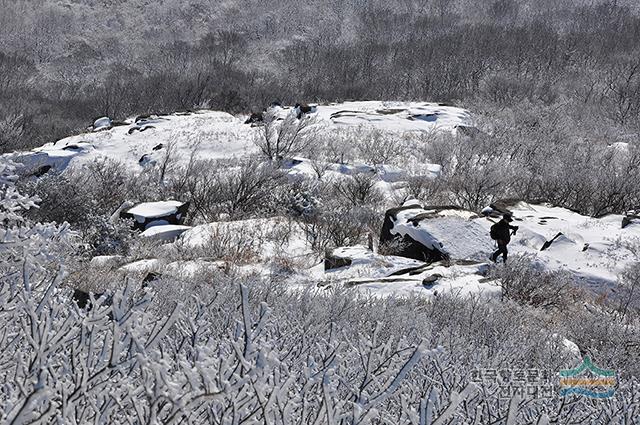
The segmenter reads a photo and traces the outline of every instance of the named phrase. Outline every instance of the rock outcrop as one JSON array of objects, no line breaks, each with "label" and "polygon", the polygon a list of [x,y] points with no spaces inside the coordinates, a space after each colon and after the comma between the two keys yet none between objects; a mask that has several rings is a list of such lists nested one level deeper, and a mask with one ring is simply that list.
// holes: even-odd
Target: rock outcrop
[{"label": "rock outcrop", "polygon": [[121,218],[134,220],[134,228],[143,232],[150,227],[164,225],[183,225],[189,206],[189,202],[183,202],[171,200],[169,201],[151,202],[138,204],[130,208],[124,209],[120,213]]},{"label": "rock outcrop", "polygon": [[492,248],[486,229],[474,219],[479,217],[474,213],[454,206],[437,206],[425,207],[415,204],[391,209],[386,212],[380,239],[381,250],[389,254],[401,256],[431,263],[438,261],[464,260],[483,261]]},{"label": "rock outcrop", "polygon": [[325,271],[351,266],[353,261],[349,256],[342,254],[336,250],[331,251],[327,251],[325,254],[324,263],[324,269]]}]

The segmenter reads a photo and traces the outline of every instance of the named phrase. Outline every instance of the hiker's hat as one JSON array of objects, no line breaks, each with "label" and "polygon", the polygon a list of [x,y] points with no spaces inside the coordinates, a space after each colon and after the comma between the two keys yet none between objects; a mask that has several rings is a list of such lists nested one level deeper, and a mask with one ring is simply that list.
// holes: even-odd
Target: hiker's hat
[{"label": "hiker's hat", "polygon": [[512,222],[513,220],[512,215],[510,213],[507,213],[503,214],[503,219],[508,222]]}]

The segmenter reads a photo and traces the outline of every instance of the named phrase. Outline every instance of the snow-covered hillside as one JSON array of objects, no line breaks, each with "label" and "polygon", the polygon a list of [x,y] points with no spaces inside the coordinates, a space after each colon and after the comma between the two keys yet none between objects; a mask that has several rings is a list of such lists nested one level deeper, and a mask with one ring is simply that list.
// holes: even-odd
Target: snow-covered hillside
[{"label": "snow-covered hillside", "polygon": [[529,204],[521,202],[511,207],[516,221],[512,223],[520,227],[509,248],[512,253],[528,253],[535,254],[540,262],[550,269],[565,269],[571,271],[581,281],[597,289],[603,284],[614,284],[622,270],[637,259],[637,250],[640,239],[640,223],[635,220],[624,226],[624,216],[614,214],[599,218],[586,217],[563,208]]},{"label": "snow-covered hillside", "polygon": [[[410,234],[414,239],[433,245],[450,255],[450,259],[429,264],[418,260],[376,253],[363,246],[342,247],[331,251],[331,258],[343,259],[328,266],[327,260],[323,263],[312,250],[301,229],[283,218],[242,220],[207,224],[189,228],[185,227],[148,259],[138,260],[116,257],[95,258],[91,265],[100,269],[109,268],[123,274],[142,278],[148,273],[171,276],[182,273],[196,274],[232,268],[242,275],[261,275],[267,278],[277,271],[283,261],[295,265],[297,271],[287,274],[286,283],[292,290],[317,289],[339,286],[378,296],[405,295],[430,297],[442,293],[500,295],[500,283],[486,276],[490,266],[489,256],[496,248],[489,237],[489,229],[498,219],[473,214],[467,211],[447,211],[411,225],[407,218],[430,211],[416,206],[398,215],[394,232]],[[537,265],[549,271],[567,270],[585,287],[599,293],[606,293],[614,287],[621,271],[636,259],[634,249],[640,239],[640,223],[632,221],[622,229],[623,216],[613,215],[598,219],[586,217],[562,208],[519,202],[510,207],[519,230],[509,246],[511,256],[530,255]],[[176,226],[157,226],[144,232],[161,233],[164,227],[170,232]],[[172,258],[179,253],[182,259]],[[228,252],[220,253],[222,247]]]},{"label": "snow-covered hillside", "polygon": [[[92,131],[63,139],[29,151],[11,155],[18,161],[23,163],[34,172],[51,168],[60,171],[71,165],[78,165],[103,157],[115,159],[125,164],[133,171],[140,171],[163,161],[169,155],[174,163],[186,164],[193,155],[197,159],[222,159],[243,156],[259,152],[253,141],[257,128],[245,123],[246,116],[234,116],[225,112],[211,111],[199,111],[191,113],[180,113],[164,116],[148,116],[132,118],[121,123],[114,123],[107,118],[96,120]],[[309,115],[324,133],[347,128],[364,128],[393,133],[414,132],[452,131],[459,127],[473,126],[470,114],[464,109],[432,103],[367,101],[317,105]],[[276,114],[281,117],[296,113],[293,107],[277,107]]]},{"label": "snow-covered hillside", "polygon": [[[125,258],[116,262],[118,272],[127,274],[133,272],[176,273],[182,260],[191,272],[200,265],[205,269],[219,270],[219,259],[210,262],[211,249],[219,249],[221,242],[235,244],[236,255],[243,257],[241,270],[247,273],[270,274],[281,257],[297,263],[299,271],[290,279],[292,287],[341,285],[382,295],[418,293],[429,296],[446,291],[496,293],[498,286],[485,277],[494,243],[489,237],[489,228],[496,219],[482,217],[479,213],[457,209],[433,211],[418,206],[398,213],[390,234],[410,237],[431,249],[438,249],[454,260],[453,264],[438,263],[428,266],[419,261],[375,253],[362,247],[340,248],[351,264],[326,271],[310,246],[309,235],[283,217],[204,224],[195,227],[174,225],[149,227],[141,236],[153,241],[167,243],[163,253],[175,249],[182,253],[180,259],[167,258],[166,253],[141,261]],[[55,142],[29,152],[11,154],[33,172],[63,171],[105,157],[119,161],[134,173],[159,165],[168,158],[176,164],[185,164],[193,158],[202,160],[240,158],[260,153],[254,141],[261,126],[248,124],[246,117],[211,110],[165,116],[143,116],[117,124],[106,118],[97,120],[92,131]],[[632,248],[640,236],[640,224],[633,222],[622,229],[622,216],[617,215],[594,219],[560,208],[522,203],[510,206],[520,230],[509,247],[512,254],[528,254],[536,257],[536,262],[549,270],[569,270],[580,280],[598,290],[615,284],[619,273],[636,258]],[[343,130],[374,130],[396,137],[412,133],[457,132],[459,128],[473,126],[470,114],[463,109],[432,103],[413,103],[365,101],[313,106],[307,115],[324,135]],[[376,176],[376,187],[384,198],[383,203],[390,208],[408,177],[407,171],[388,164],[332,163],[325,165],[323,172],[328,176],[341,177],[363,173]],[[314,158],[291,157],[284,160],[280,165],[288,174],[307,179],[318,179]],[[269,112],[281,119],[300,114],[299,108],[274,106]],[[436,179],[441,171],[439,164],[418,164],[420,175]],[[427,215],[429,219],[414,221],[415,215]]]},{"label": "snow-covered hillside", "polygon": [[[571,272],[579,282],[597,291],[605,291],[616,283],[620,273],[637,259],[638,242],[640,238],[640,223],[636,220],[626,221],[623,215],[610,215],[600,218],[587,217],[563,208],[517,202],[508,206],[515,220],[512,224],[519,227],[509,246],[510,255],[532,255],[538,264],[548,270],[565,270]],[[453,263],[459,262],[481,264],[488,264],[490,254],[498,248],[489,237],[490,227],[499,219],[481,216],[465,210],[432,210],[421,206],[409,207],[397,214],[391,229],[392,234],[407,235],[430,249],[435,249],[447,255]]]}]

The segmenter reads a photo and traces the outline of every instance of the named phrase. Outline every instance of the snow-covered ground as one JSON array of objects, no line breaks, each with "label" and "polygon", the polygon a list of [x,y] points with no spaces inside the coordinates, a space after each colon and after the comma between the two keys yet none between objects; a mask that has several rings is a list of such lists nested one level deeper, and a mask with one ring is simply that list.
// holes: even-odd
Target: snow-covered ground
[{"label": "snow-covered ground", "polygon": [[69,137],[27,152],[19,153],[14,158],[33,169],[48,165],[59,171],[63,170],[70,165],[79,165],[101,158],[108,158],[120,161],[133,171],[138,171],[163,161],[169,154],[173,161],[186,163],[194,151],[200,159],[219,159],[243,156],[256,151],[251,141],[254,130],[250,126],[244,125],[242,119],[223,112],[211,111],[200,111],[195,113],[153,117],[136,123],[134,119],[127,120],[125,125],[113,127]]},{"label": "snow-covered ground", "polygon": [[[565,269],[570,271],[586,284],[596,287],[606,284],[612,284],[616,282],[618,274],[633,261],[638,261],[638,252],[633,253],[640,241],[640,223],[631,223],[622,229],[623,215],[611,215],[600,218],[587,217],[563,208],[519,203],[511,208],[515,219],[514,224],[520,227],[509,247],[511,253],[535,253],[538,259],[549,269]],[[540,251],[546,241],[550,241],[560,233],[563,235],[553,241],[547,249]],[[489,229],[490,223],[485,219],[481,219]]]},{"label": "snow-covered ground", "polygon": [[[466,211],[442,210],[439,216],[419,221],[413,229],[401,218],[406,215],[426,212],[417,208],[402,211],[398,217],[396,231],[404,231],[419,240],[435,244],[451,255],[452,261],[427,264],[421,261],[390,255],[381,255],[361,246],[337,248],[332,254],[337,257],[350,259],[350,265],[325,270],[325,266],[308,244],[301,229],[283,218],[256,219],[215,223],[179,229],[181,234],[164,246],[192,256],[182,260],[152,258],[134,261],[121,258],[95,258],[91,267],[110,267],[126,274],[141,276],[149,272],[177,276],[223,270],[225,261],[216,259],[221,247],[242,257],[242,265],[234,268],[237,272],[269,276],[274,266],[284,259],[295,262],[297,270],[287,279],[292,289],[315,288],[320,289],[340,285],[359,292],[382,296],[396,295],[430,297],[445,293],[467,294],[500,295],[499,283],[486,277],[490,262],[487,258],[495,248],[489,237],[489,228],[497,219],[474,215]],[[640,223],[632,223],[622,228],[622,216],[614,215],[598,219],[586,217],[562,208],[519,203],[511,207],[518,230],[509,247],[510,255],[524,254],[535,256],[537,262],[549,270],[566,270],[572,273],[584,284],[599,292],[614,285],[621,270],[636,259],[632,246],[640,240]],[[549,247],[542,250],[545,243],[553,240]]]},{"label": "snow-covered ground", "polygon": [[[565,270],[570,272],[583,284],[597,291],[601,291],[615,285],[622,270],[638,259],[640,243],[640,224],[634,221],[623,227],[623,215],[611,215],[600,218],[587,217],[563,208],[519,202],[510,207],[515,221],[511,224],[520,227],[508,247],[511,256],[521,254],[534,256],[536,261],[548,270]],[[461,260],[487,264],[490,254],[498,248],[489,237],[490,228],[498,219],[478,216],[467,211],[449,210],[440,210],[436,213],[432,210],[416,207],[404,210],[398,213],[391,233],[409,236],[429,248],[433,248],[450,255],[453,260]],[[434,216],[412,222],[411,218],[421,215]]]},{"label": "snow-covered ground", "polygon": [[311,268],[305,273],[306,277],[316,282],[321,287],[339,284],[360,291],[378,296],[398,295],[403,296],[424,296],[429,297],[447,292],[465,295],[472,293],[481,293],[487,296],[493,296],[499,293],[499,286],[494,282],[485,280],[483,276],[487,268],[487,264],[457,265],[451,266],[440,263],[427,264],[420,261],[397,256],[376,254],[361,246],[338,248],[332,254],[353,259],[352,265],[324,271],[324,265],[318,265]]},{"label": "snow-covered ground", "polygon": [[[63,139],[26,152],[20,152],[10,155],[34,172],[47,165],[60,172],[70,165],[80,165],[99,158],[111,158],[119,161],[135,172],[163,162],[168,156],[174,164],[186,164],[193,155],[200,160],[234,158],[259,153],[253,141],[257,128],[245,123],[247,116],[237,116],[217,111],[198,111],[191,113],[184,113],[127,120],[122,124],[110,128],[108,119],[98,119],[92,131]],[[432,103],[364,101],[318,105],[309,116],[315,117],[316,125],[321,126],[324,132],[348,128],[363,128],[376,129],[387,132],[427,132],[440,131],[455,132],[456,126],[472,126],[472,121],[469,113],[464,109]],[[296,114],[293,107],[279,108],[278,115]]]},{"label": "snow-covered ground", "polygon": [[[495,294],[499,287],[484,278],[489,256],[495,247],[488,230],[495,220],[458,210],[438,211],[438,218],[423,220],[415,225],[406,218],[421,212],[418,207],[399,214],[392,233],[409,236],[429,247],[437,246],[455,259],[466,260],[449,266],[442,264],[430,265],[411,273],[399,274],[403,270],[421,266],[414,260],[376,254],[362,247],[350,247],[342,249],[353,261],[351,266],[327,271],[314,255],[300,229],[283,219],[264,219],[208,224],[194,227],[171,225],[148,229],[142,236],[170,244],[182,251],[194,251],[193,259],[173,261],[150,259],[133,262],[118,258],[117,267],[123,273],[150,271],[179,275],[183,262],[185,273],[193,273],[199,267],[218,269],[220,264],[207,260],[207,252],[226,244],[244,256],[245,268],[253,273],[266,273],[274,259],[282,257],[296,260],[303,270],[290,281],[304,281],[319,287],[338,284],[379,295],[400,294],[422,294],[428,296],[448,291]],[[59,171],[104,157],[118,160],[135,173],[160,164],[168,157],[176,164],[185,164],[193,157],[200,159],[219,159],[240,158],[259,152],[253,141],[259,128],[245,123],[247,117],[214,111],[195,112],[131,119],[116,127],[110,119],[97,119],[92,131],[63,139],[28,152],[9,154],[35,172],[45,165]],[[521,203],[511,207],[519,230],[509,247],[510,253],[535,255],[538,262],[551,270],[565,269],[570,271],[586,284],[598,287],[614,284],[620,271],[636,258],[632,246],[640,237],[640,224],[634,223],[622,228],[622,216],[614,215],[595,220],[561,208]],[[463,109],[433,103],[365,101],[315,106],[309,115],[314,116],[316,125],[326,132],[366,128],[394,134],[413,132],[456,132],[456,128],[473,126],[470,114]],[[397,183],[406,179],[409,171],[387,165],[353,164],[326,164],[324,172],[337,178],[360,173],[378,175],[378,188],[387,195],[393,194]],[[312,159],[293,157],[283,163],[289,175],[317,178],[317,166]],[[139,218],[165,214],[179,205],[166,203],[159,204],[149,203],[129,211]],[[441,167],[436,164],[416,164],[411,173],[437,178]],[[275,114],[281,117],[297,113],[293,107],[278,108]],[[96,259],[92,266],[114,265],[114,259]],[[542,246],[553,240],[544,251]]]}]

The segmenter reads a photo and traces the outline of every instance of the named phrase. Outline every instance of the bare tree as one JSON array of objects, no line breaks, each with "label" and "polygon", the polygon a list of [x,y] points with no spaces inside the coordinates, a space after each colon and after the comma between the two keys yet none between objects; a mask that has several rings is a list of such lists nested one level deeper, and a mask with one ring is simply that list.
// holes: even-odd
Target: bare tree
[{"label": "bare tree", "polygon": [[346,176],[339,179],[334,183],[333,188],[339,199],[344,202],[355,207],[377,204],[381,201],[381,194],[376,185],[378,180],[374,174],[364,173],[357,173],[351,176]]},{"label": "bare tree", "polygon": [[264,122],[259,128],[258,132],[254,139],[254,142],[265,156],[272,160],[280,161],[287,156],[294,155],[304,150],[313,140],[313,126],[316,122],[313,118],[305,116],[298,120],[294,114],[288,114],[283,120],[278,117],[277,112],[271,111],[267,111],[264,116]]}]

